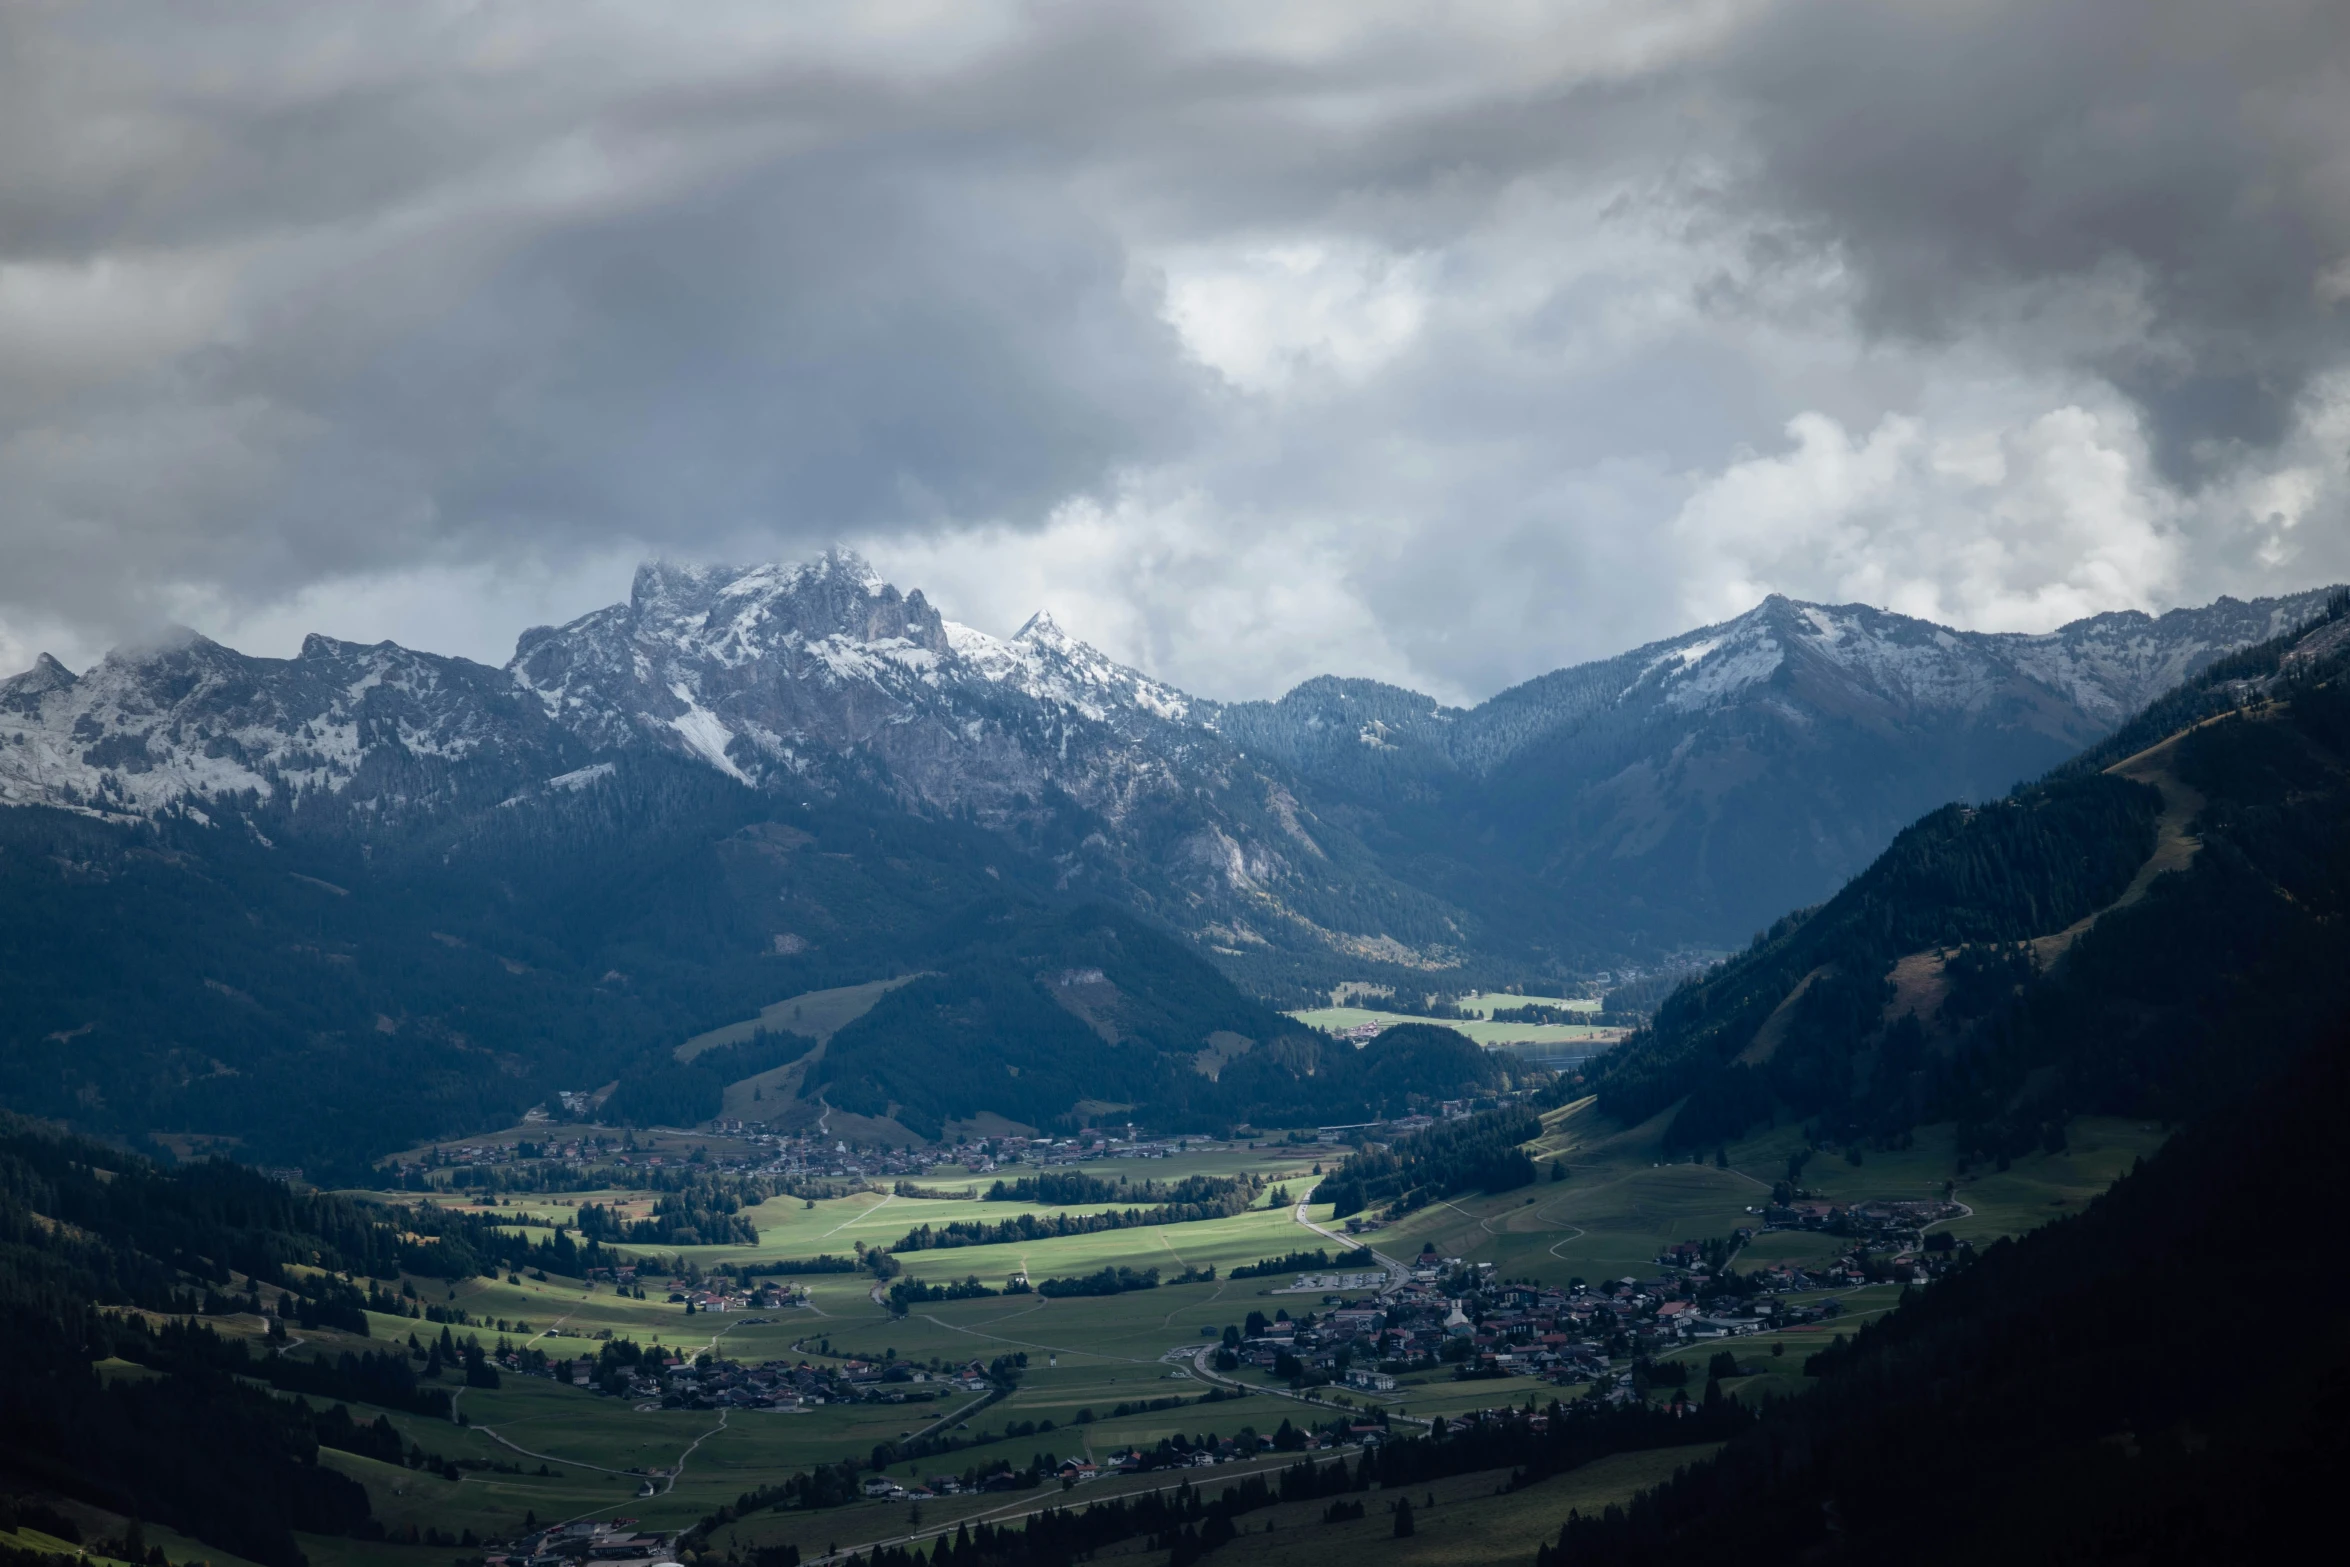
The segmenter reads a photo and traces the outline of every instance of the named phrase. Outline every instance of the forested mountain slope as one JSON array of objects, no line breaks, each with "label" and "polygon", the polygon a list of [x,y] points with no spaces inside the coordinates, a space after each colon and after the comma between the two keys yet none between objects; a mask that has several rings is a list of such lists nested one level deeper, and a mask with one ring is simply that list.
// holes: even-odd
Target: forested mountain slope
[{"label": "forested mountain slope", "polygon": [[1506,1079],[1505,1065],[1451,1029],[1393,1028],[1362,1047],[1307,1030],[1234,990],[1198,957],[1129,916],[1098,906],[1049,924],[988,931],[943,962],[943,971],[914,979],[835,1036],[807,1084],[835,1108],[894,1119],[926,1137],[985,1110],[1030,1125],[1064,1124],[1077,1104],[1099,1120],[1130,1119],[1166,1129],[1224,1131],[1243,1123],[1273,1126],[1358,1122],[1491,1088]]},{"label": "forested mountain slope", "polygon": [[[177,813],[135,824],[48,810],[0,811],[0,951],[10,1005],[0,1011],[0,1101],[92,1131],[330,1173],[415,1142],[513,1123],[528,1107],[618,1082],[609,1110],[644,1123],[715,1115],[695,1088],[726,1063],[678,1063],[678,1043],[794,994],[897,975],[928,974],[833,1042],[810,1086],[844,1111],[891,1114],[931,1135],[948,1119],[990,1110],[1039,1127],[1086,1119],[1079,1101],[1118,1103],[1153,1121],[1205,1126],[1284,1114],[1317,1121],[1361,1110],[1356,1051],[1310,1034],[1246,996],[1174,936],[1131,915],[1076,900],[983,829],[906,814],[871,796],[786,805],[677,758],[622,755],[593,789],[561,790],[390,841],[286,821],[296,812],[256,801],[201,824]],[[1402,1070],[1384,1091],[1448,1097],[1491,1071],[1464,1041],[1459,1059]],[[800,1052],[789,1051],[734,1064],[743,1076]]]},{"label": "forested mountain slope", "polygon": [[[599,1259],[562,1237],[559,1249],[500,1234],[483,1220],[433,1209],[383,1211],[293,1190],[247,1169],[209,1161],[165,1173],[136,1157],[0,1116],[0,1440],[0,1486],[12,1495],[30,1488],[173,1528],[268,1567],[301,1567],[294,1531],[382,1538],[363,1487],[316,1459],[322,1442],[359,1451],[391,1434],[356,1425],[334,1400],[449,1416],[449,1393],[421,1385],[404,1345],[331,1359],[258,1355],[193,1318],[283,1309],[287,1318],[367,1332],[359,1281],[410,1274],[456,1279],[493,1267],[551,1266],[571,1272]],[[135,1374],[102,1379],[97,1361],[131,1361]],[[316,1395],[316,1409],[277,1396],[271,1388]]]},{"label": "forested mountain slope", "polygon": [[[1620,1511],[1568,1521],[1537,1567],[1610,1567],[1678,1560],[2202,1563],[2288,1560],[2325,1527],[2346,1444],[2340,1410],[2350,1391],[2350,1270],[2341,1247],[2320,1243],[2338,1183],[2339,1126],[2350,1107],[2350,1050],[2337,1015],[2294,1031],[2305,1043],[2298,1060],[2266,1085],[2243,1084],[2083,1213],[1990,1248],[1980,1259],[1814,1360],[1817,1391],[1773,1406],[1719,1455]],[[2291,1376],[2215,1363],[2209,1314],[2179,1307],[2181,1282],[2274,1277],[2281,1258],[2292,1258]],[[2257,998],[2240,988],[2225,1025],[2238,1041],[2267,1021]],[[2148,958],[2190,964],[2195,956],[2164,947]]]},{"label": "forested mountain slope", "polygon": [[2347,604],[2338,596],[2319,627],[2230,656],[2087,756],[1991,805],[1946,807],[1920,820],[1825,906],[1782,919],[1746,951],[1675,994],[1597,1076],[1604,1108],[1632,1122],[1681,1103],[1664,1136],[1670,1148],[1708,1148],[1770,1118],[1801,1118],[1824,1140],[1882,1139],[1924,1121],[1959,1121],[1962,1148],[1991,1156],[2057,1136],[2070,1115],[2094,1111],[2175,1117],[2284,1060],[2350,1002],[2343,915],[2350,912],[2350,693],[2343,678]]},{"label": "forested mountain slope", "polygon": [[0,1094],[9,1106],[112,1135],[193,1134],[253,1160],[320,1168],[456,1131],[507,1124],[560,1089],[593,1090],[696,1033],[793,993],[914,968],[973,900],[1042,897],[980,834],[869,804],[784,808],[701,767],[656,757],[621,760],[594,790],[569,791],[391,839],[301,829],[286,808],[257,803],[204,825],[177,815],[132,824],[46,810],[0,811],[0,951],[9,1005],[0,1009]]}]

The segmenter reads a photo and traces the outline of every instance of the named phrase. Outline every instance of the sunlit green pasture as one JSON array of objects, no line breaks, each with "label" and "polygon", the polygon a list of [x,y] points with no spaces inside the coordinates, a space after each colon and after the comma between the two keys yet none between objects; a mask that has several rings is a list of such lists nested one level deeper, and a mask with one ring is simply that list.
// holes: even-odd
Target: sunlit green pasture
[{"label": "sunlit green pasture", "polygon": [[[1307,1027],[1326,1032],[1348,1029],[1372,1022],[1385,1027],[1416,1023],[1450,1028],[1483,1045],[1568,1042],[1586,1040],[1610,1040],[1620,1037],[1622,1031],[1585,1024],[1496,1023],[1485,1019],[1436,1019],[1355,1006],[1303,1009],[1286,1014]],[[1523,1004],[1528,998],[1506,998],[1514,1004]]]},{"label": "sunlit green pasture", "polygon": [[[1601,1121],[1588,1101],[1546,1117],[1546,1135],[1537,1146],[1545,1179],[1511,1194],[1466,1196],[1430,1205],[1370,1237],[1381,1250],[1402,1257],[1432,1243],[1444,1255],[1493,1264],[1502,1275],[1554,1281],[1653,1276],[1656,1255],[1674,1242],[1727,1236],[1738,1227],[1760,1227],[1757,1213],[1804,1143],[1798,1127],[1771,1129],[1726,1148],[1727,1169],[1708,1161],[1662,1163],[1657,1146],[1664,1118],[1626,1130]],[[1874,1199],[1939,1200],[1946,1189],[1972,1212],[1943,1226],[1979,1246],[2078,1210],[2162,1142],[2164,1133],[2141,1122],[2082,1117],[2069,1130],[2067,1151],[2026,1155],[2005,1171],[1979,1168],[1960,1175],[1951,1126],[1921,1127],[1908,1150],[1865,1152],[1859,1165],[1824,1151],[1805,1161],[1799,1184],[1814,1200],[1843,1205]],[[1838,1251],[1834,1239],[1813,1232],[1759,1235],[1740,1265],[1823,1262]],[[1546,1179],[1553,1162],[1568,1170],[1564,1182]]]},{"label": "sunlit green pasture", "polygon": [[[509,1536],[523,1520],[621,1513],[658,1528],[682,1527],[742,1493],[823,1461],[860,1460],[937,1422],[965,1448],[890,1465],[898,1479],[961,1471],[992,1458],[1109,1454],[1176,1434],[1262,1432],[1373,1401],[1327,1388],[1307,1407],[1266,1376],[1242,1373],[1252,1396],[1196,1403],[1208,1389],[1182,1357],[1252,1311],[1320,1309],[1320,1297],[1281,1295],[1291,1278],[1231,1279],[1233,1266],[1330,1244],[1275,1207],[1227,1218],[1037,1241],[897,1254],[904,1272],[931,1282],[1079,1276],[1108,1267],[1217,1268],[1217,1280],[1097,1297],[1014,1295],[916,1306],[900,1318],[875,1301],[870,1273],[788,1275],[809,1303],[762,1313],[686,1313],[648,1269],[645,1300],[567,1279],[412,1280],[426,1301],[457,1306],[558,1357],[593,1353],[599,1333],[747,1361],[884,1357],[923,1367],[1026,1354],[1017,1390],[989,1405],[942,1382],[900,1384],[909,1402],[841,1404],[792,1414],[657,1410],[528,1377],[458,1395],[464,1426],[396,1414],[402,1433],[438,1454],[522,1467],[524,1474],[469,1471],[461,1483],[335,1453],[326,1460],[366,1482],[386,1523]],[[1392,1257],[1436,1250],[1550,1282],[1652,1275],[1663,1247],[1749,1227],[1802,1140],[1796,1128],[1771,1129],[1724,1149],[1727,1166],[1659,1160],[1660,1121],[1627,1130],[1601,1122],[1588,1103],[1550,1114],[1537,1149],[1545,1178],[1519,1191],[1438,1201],[1366,1238]],[[1925,1128],[1905,1151],[1811,1157],[1800,1184],[1827,1201],[1954,1196],[1973,1211],[1948,1227],[1978,1244],[2076,1210],[2162,1138],[2137,1122],[2076,1121],[2066,1150],[1959,1175],[1949,1128]],[[1322,1526],[1318,1506],[1224,1547],[1236,1567],[1353,1550],[1407,1564],[1524,1555],[1579,1496],[1617,1498],[1686,1458],[1646,1453],[1607,1462],[1505,1499],[1466,1480],[1437,1485],[1437,1515],[1459,1506],[1456,1527],[1392,1542],[1383,1522]],[[815,1202],[781,1197],[751,1211],[758,1245],[688,1248],[656,1257],[704,1267],[888,1247],[916,1226],[1069,1210],[868,1192]],[[1803,1363],[1834,1336],[1893,1307],[1898,1291],[1884,1285],[1838,1295],[1844,1314],[1832,1322],[1730,1343],[1743,1368],[1727,1389],[1749,1400],[1801,1391]],[[906,1504],[859,1503],[823,1513],[757,1513],[719,1546],[794,1542],[807,1552],[904,1534]],[[1251,1169],[1304,1195],[1321,1149],[1223,1149],[1178,1160],[1081,1165],[1086,1174],[1135,1181]],[[1523,1378],[1458,1383],[1437,1371],[1411,1376],[1385,1406],[1419,1418],[1549,1398],[1559,1391]],[[445,1567],[445,1549],[305,1539],[317,1567]],[[1741,1265],[1825,1262],[1838,1248],[1832,1237],[1798,1231],[1757,1237]],[[1061,1496],[1053,1491],[926,1503],[925,1525],[1017,1513]],[[491,1214],[569,1222],[583,1200],[644,1204],[645,1192],[518,1197]],[[372,1317],[373,1343],[438,1336],[437,1324]],[[305,1332],[305,1353],[362,1346],[349,1335]],[[984,1186],[991,1178],[948,1170],[923,1177],[926,1187]],[[1721,1343],[1673,1352],[1703,1367]],[[1097,1498],[1128,1482],[1097,1482],[1077,1498]],[[1170,1397],[1191,1401],[1168,1411],[1133,1407]],[[1052,1425],[1011,1438],[1009,1425]]]}]

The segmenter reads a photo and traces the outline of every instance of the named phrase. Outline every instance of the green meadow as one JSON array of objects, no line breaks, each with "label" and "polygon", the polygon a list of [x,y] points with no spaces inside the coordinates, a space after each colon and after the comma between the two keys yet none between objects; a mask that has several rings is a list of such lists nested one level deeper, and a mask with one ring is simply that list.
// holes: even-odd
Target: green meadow
[{"label": "green meadow", "polygon": [[[1372,1022],[1383,1027],[1417,1023],[1452,1028],[1484,1046],[1617,1039],[1624,1030],[1581,1024],[1496,1023],[1486,1019],[1436,1019],[1356,1006],[1336,1006],[1296,1011],[1286,1014],[1307,1027],[1326,1032],[1348,1029]],[[1508,997],[1506,1001],[1517,1005],[1540,998]]]},{"label": "green meadow", "polygon": [[[558,1357],[592,1353],[602,1334],[744,1361],[889,1357],[922,1368],[1026,1354],[1017,1390],[992,1404],[940,1382],[904,1384],[908,1402],[843,1404],[792,1413],[655,1410],[522,1376],[457,1396],[462,1425],[393,1414],[401,1433],[441,1457],[487,1462],[456,1481],[334,1452],[324,1458],[367,1485],[386,1524],[508,1536],[527,1518],[629,1515],[649,1527],[682,1528],[744,1492],[815,1464],[855,1458],[938,1425],[968,1447],[891,1466],[901,1480],[1045,1454],[1099,1458],[1178,1433],[1226,1435],[1378,1404],[1410,1420],[1550,1397],[1555,1390],[1524,1381],[1453,1382],[1445,1373],[1416,1373],[1380,1400],[1324,1389],[1310,1406],[1254,1372],[1224,1379],[1251,1389],[1209,1402],[1188,1355],[1251,1311],[1320,1309],[1322,1296],[1282,1294],[1291,1278],[1231,1279],[1232,1267],[1331,1243],[1297,1224],[1291,1208],[1262,1205],[1229,1219],[899,1255],[906,1273],[931,1282],[1081,1275],[1107,1267],[1217,1270],[1217,1279],[1100,1297],[1001,1296],[918,1306],[899,1318],[875,1302],[870,1274],[799,1275],[807,1303],[770,1312],[688,1315],[648,1278],[647,1300],[563,1279],[413,1280],[424,1299],[459,1306]],[[1587,1101],[1547,1115],[1532,1187],[1435,1203],[1364,1237],[1391,1257],[1435,1250],[1543,1282],[1651,1276],[1663,1247],[1747,1227],[1802,1143],[1795,1127],[1766,1131],[1723,1150],[1727,1167],[1657,1158],[1658,1123],[1623,1129],[1602,1121]],[[1800,1184],[1820,1201],[1953,1196],[1971,1210],[1948,1227],[1978,1246],[2077,1210],[2163,1140],[2156,1127],[2087,1118],[2072,1125],[2066,1150],[1959,1174],[1949,1127],[1922,1129],[1910,1148],[1849,1161],[1821,1152],[1805,1162]],[[1481,1476],[1436,1485],[1434,1514],[1414,1540],[1392,1541],[1381,1518],[1334,1526],[1272,1508],[1220,1554],[1270,1567],[1344,1550],[1404,1565],[1528,1554],[1572,1505],[1602,1505],[1667,1474],[1689,1455],[1638,1453],[1501,1498]],[[821,1201],[782,1197],[750,1211],[760,1242],[662,1253],[703,1267],[887,1247],[917,1225],[1117,1207],[1051,1208],[869,1191]],[[1881,1285],[1839,1294],[1843,1315],[1828,1324],[1734,1342],[1742,1373],[1724,1385],[1746,1400],[1799,1393],[1804,1362],[1833,1336],[1894,1307],[1899,1291]],[[909,1531],[908,1504],[862,1502],[819,1513],[761,1513],[732,1527],[722,1545],[869,1543]],[[1083,1169],[1134,1181],[1250,1171],[1303,1196],[1328,1150],[1278,1144]],[[448,1552],[420,1546],[318,1539],[304,1541],[318,1567],[446,1567]],[[1031,1509],[1059,1492],[935,1499],[919,1529]],[[1757,1236],[1739,1264],[1821,1263],[1836,1251],[1831,1237],[1800,1232]],[[506,1200],[506,1214],[567,1222],[585,1200],[642,1208],[650,1193],[617,1191]],[[372,1342],[438,1335],[433,1325],[378,1315]],[[927,1188],[981,1187],[994,1178],[947,1168],[921,1178]],[[315,1332],[304,1352],[360,1347],[358,1338]],[[1079,1501],[1160,1476],[1089,1485]],[[1702,1366],[1720,1344],[1673,1352]]]}]

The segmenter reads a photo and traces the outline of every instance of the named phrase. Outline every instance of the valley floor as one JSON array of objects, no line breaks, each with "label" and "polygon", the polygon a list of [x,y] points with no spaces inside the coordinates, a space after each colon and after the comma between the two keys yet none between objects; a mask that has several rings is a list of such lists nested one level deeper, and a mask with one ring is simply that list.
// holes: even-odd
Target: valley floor
[{"label": "valley floor", "polygon": [[[743,1363],[893,1361],[942,1378],[893,1385],[906,1402],[832,1403],[795,1412],[661,1408],[508,1372],[500,1387],[458,1393],[459,1425],[393,1412],[403,1439],[465,1467],[459,1480],[332,1451],[325,1459],[364,1483],[392,1540],[305,1539],[317,1567],[447,1567],[448,1547],[400,1543],[408,1528],[491,1540],[564,1519],[630,1517],[646,1530],[680,1530],[747,1492],[819,1463],[857,1460],[935,1427],[963,1446],[889,1467],[902,1484],[1004,1460],[1106,1459],[1177,1435],[1219,1437],[1384,1411],[1402,1432],[1429,1418],[1573,1394],[1523,1377],[1456,1382],[1447,1369],[1411,1373],[1385,1396],[1325,1387],[1302,1397],[1261,1371],[1209,1378],[1193,1357],[1250,1312],[1324,1310],[1372,1291],[1295,1294],[1291,1277],[1231,1279],[1232,1267],[1329,1244],[1284,1205],[1220,1220],[904,1255],[906,1272],[934,1281],[1077,1275],[1108,1267],[1217,1268],[1217,1279],[1082,1299],[1017,1295],[924,1304],[892,1317],[866,1274],[798,1275],[806,1304],[768,1311],[686,1314],[652,1278],[645,1301],[566,1279],[412,1281],[426,1302],[465,1313],[484,1343],[536,1347],[557,1360],[595,1353],[605,1335]],[[1789,1128],[1729,1148],[1728,1167],[1656,1161],[1653,1128],[1611,1129],[1580,1104],[1550,1115],[1541,1144],[1546,1177],[1522,1191],[1435,1203],[1364,1238],[1390,1257],[1434,1249],[1509,1277],[1557,1284],[1652,1274],[1664,1248],[1751,1227],[1799,1139]],[[1492,1495],[1500,1476],[1465,1476],[1423,1489],[1435,1498],[1413,1539],[1393,1540],[1383,1510],[1355,1523],[1322,1524],[1320,1504],[1265,1510],[1219,1555],[1268,1566],[1347,1554],[1400,1564],[1516,1558],[1553,1533],[1568,1507],[1603,1505],[1667,1475],[1689,1453],[1652,1452],[1612,1458],[1506,1498]],[[2078,1208],[2162,1140],[2160,1131],[2135,1123],[2080,1121],[2067,1151],[1955,1178],[1947,1129],[1927,1129],[1912,1148],[1851,1165],[1815,1157],[1801,1182],[1828,1202],[1939,1196],[1947,1179],[1966,1212],[1949,1227],[1978,1246]],[[792,1543],[806,1553],[1194,1478],[1212,1494],[1246,1465],[1094,1481],[1078,1489],[928,1499],[918,1526],[906,1501],[757,1514],[717,1536],[720,1547]],[[780,1198],[753,1211],[759,1245],[667,1251],[665,1267],[755,1261],[889,1245],[918,1222],[1003,1217],[1015,1206],[864,1193],[814,1203]],[[1755,1371],[1724,1386],[1744,1398],[1800,1391],[1802,1363],[1830,1337],[1820,1325],[1737,1340],[1738,1357]],[[1838,1243],[1816,1232],[1759,1233],[1738,1257],[1738,1266],[1820,1263]],[[309,1331],[295,1354],[319,1354],[437,1335],[432,1323],[377,1314],[369,1338]],[[945,1372],[1010,1354],[1028,1357],[1014,1392],[993,1400],[943,1381]],[[1311,1186],[1313,1150],[1287,1149],[1197,1160]],[[1896,1304],[1897,1285],[1839,1290],[1838,1332]],[[512,1200],[516,1217],[569,1218],[576,1202],[617,1193]],[[1699,1360],[1720,1346],[1698,1345],[1665,1357]]]}]

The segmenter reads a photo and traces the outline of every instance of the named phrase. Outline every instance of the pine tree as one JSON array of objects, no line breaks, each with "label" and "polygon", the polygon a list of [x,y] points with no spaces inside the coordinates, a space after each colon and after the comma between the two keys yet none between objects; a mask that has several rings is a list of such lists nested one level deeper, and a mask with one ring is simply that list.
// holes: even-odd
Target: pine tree
[{"label": "pine tree", "polygon": [[1393,1538],[1404,1538],[1414,1536],[1415,1527],[1412,1507],[1407,1497],[1398,1499],[1394,1513]]}]

